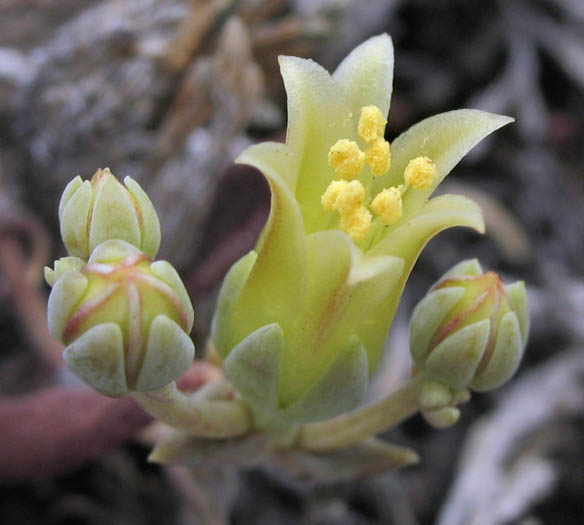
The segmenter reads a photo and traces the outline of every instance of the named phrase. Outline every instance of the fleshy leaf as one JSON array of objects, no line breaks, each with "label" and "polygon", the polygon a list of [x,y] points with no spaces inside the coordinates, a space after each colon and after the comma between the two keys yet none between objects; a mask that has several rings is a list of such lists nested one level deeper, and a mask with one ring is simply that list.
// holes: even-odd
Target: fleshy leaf
[{"label": "fleshy leaf", "polygon": [[418,456],[413,450],[388,443],[381,440],[372,438],[342,450],[328,453],[315,453],[298,450],[283,450],[274,452],[273,457],[274,464],[288,475],[301,481],[320,483],[326,483],[342,481],[348,481],[399,469],[418,462]]},{"label": "fleshy leaf", "polygon": [[261,412],[266,411],[270,412],[276,410],[278,402],[278,390],[284,341],[284,335],[280,327],[275,323],[260,328],[249,335],[230,352],[225,361],[226,374],[235,387],[252,406]]},{"label": "fleshy leaf", "polygon": [[328,368],[305,395],[285,411],[288,417],[297,422],[305,422],[323,420],[351,410],[360,402],[365,394],[368,383],[368,375],[367,353],[358,337],[353,336],[338,353]]},{"label": "fleshy leaf", "polygon": [[391,38],[386,33],[369,39],[354,49],[341,63],[333,74],[333,78],[343,90],[351,106],[354,116],[358,119],[362,107],[369,105],[375,105],[380,109],[383,116],[387,118],[389,112],[393,81],[394,52]]},{"label": "fleshy leaf", "polygon": [[391,255],[403,257],[405,264],[399,283],[394,287],[389,297],[380,304],[370,315],[357,332],[364,343],[369,355],[370,370],[374,370],[379,359],[390,323],[394,315],[406,281],[421,251],[429,240],[441,231],[454,226],[465,226],[473,228],[480,232],[484,231],[484,223],[480,209],[473,201],[465,197],[456,195],[443,195],[428,201],[418,215],[385,237],[370,251],[367,255]]},{"label": "fleshy leaf", "polygon": [[219,293],[217,305],[211,327],[211,338],[217,351],[222,358],[226,357],[232,348],[229,344],[230,342],[230,329],[229,327],[235,306],[246,281],[257,258],[256,251],[251,251],[236,262],[232,266],[225,277]]},{"label": "fleshy leaf", "polygon": [[225,439],[210,439],[194,437],[181,432],[173,431],[162,438],[149,455],[149,461],[164,464],[175,464],[190,467],[214,466],[228,468],[243,468],[252,466],[260,462],[266,454],[268,443],[268,436],[264,433],[249,434],[239,438]]},{"label": "fleshy leaf", "polygon": [[474,146],[491,133],[514,120],[509,117],[493,114],[478,110],[464,109],[444,113],[425,119],[402,134],[392,143],[392,161],[390,172],[386,175],[375,180],[375,193],[385,187],[394,186],[403,182],[403,173],[409,161],[421,155],[427,156],[436,164],[437,176],[433,183],[426,190],[407,190],[403,198],[404,214],[396,226],[404,223],[420,211],[424,204],[439,184],[453,168]]},{"label": "fleshy leaf", "polygon": [[297,175],[296,194],[305,222],[305,228],[308,233],[326,228],[330,216],[321,208],[320,197],[334,176],[334,171],[328,164],[327,154],[331,146],[342,138],[355,140],[356,136],[356,128],[351,109],[342,90],[326,70],[313,61],[287,56],[280,56],[279,61],[288,101],[288,114],[287,145],[293,153],[296,160]]}]

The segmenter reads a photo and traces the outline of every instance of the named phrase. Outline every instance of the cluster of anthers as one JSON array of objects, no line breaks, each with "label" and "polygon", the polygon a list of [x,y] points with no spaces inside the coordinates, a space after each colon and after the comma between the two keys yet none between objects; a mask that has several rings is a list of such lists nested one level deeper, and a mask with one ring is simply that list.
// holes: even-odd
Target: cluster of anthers
[{"label": "cluster of anthers", "polygon": [[[337,211],[340,215],[341,228],[348,233],[353,240],[361,240],[365,238],[372,226],[373,218],[370,208],[382,225],[389,226],[398,221],[402,215],[402,196],[409,187],[419,190],[427,189],[436,177],[436,167],[433,161],[425,156],[416,157],[409,162],[404,172],[404,183],[397,186],[384,189],[371,200],[363,183],[357,179],[367,163],[374,177],[385,175],[389,170],[391,162],[390,144],[384,139],[384,132],[387,121],[377,106],[370,105],[362,108],[358,125],[358,135],[366,145],[364,153],[355,141],[344,139],[339,140],[329,149],[328,162],[340,179],[332,181],[321,198],[321,204],[327,212]],[[365,205],[369,199],[369,206]]]}]

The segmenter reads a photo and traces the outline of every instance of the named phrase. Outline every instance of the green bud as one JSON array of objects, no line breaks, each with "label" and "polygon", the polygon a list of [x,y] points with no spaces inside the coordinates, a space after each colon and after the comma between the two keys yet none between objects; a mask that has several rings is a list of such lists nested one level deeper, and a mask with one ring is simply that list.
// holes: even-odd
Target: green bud
[{"label": "green bud", "polygon": [[439,381],[456,390],[468,388],[478,391],[491,390],[505,383],[516,371],[524,351],[528,328],[528,306],[524,283],[520,281],[506,287],[495,272],[484,273],[476,259],[461,262],[444,275],[431,289],[416,307],[412,316],[410,330],[410,345],[413,359],[429,378]]},{"label": "green bud", "polygon": [[123,185],[108,168],[97,170],[90,181],[83,181],[78,175],[66,186],[59,204],[60,232],[69,254],[86,260],[98,244],[110,239],[121,239],[137,247],[149,257],[154,258],[159,248],[161,235],[159,221],[152,203],[141,187],[131,177],[125,177]]},{"label": "green bud", "polygon": [[97,246],[85,266],[60,273],[54,284],[48,302],[48,321],[50,333],[66,345],[64,358],[70,370],[99,392],[112,397],[120,397],[131,391],[151,391],[166,385],[181,375],[191,365],[194,355],[194,346],[188,334],[194,322],[194,312],[186,290],[175,269],[166,261],[153,262],[135,247],[121,240],[108,240]]}]

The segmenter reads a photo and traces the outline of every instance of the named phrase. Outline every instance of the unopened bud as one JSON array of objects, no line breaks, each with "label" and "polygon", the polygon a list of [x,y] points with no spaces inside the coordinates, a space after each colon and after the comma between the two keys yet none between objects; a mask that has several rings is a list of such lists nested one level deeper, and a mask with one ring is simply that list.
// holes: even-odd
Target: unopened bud
[{"label": "unopened bud", "polygon": [[165,261],[153,262],[135,247],[121,240],[108,240],[97,246],[88,261],[81,269],[63,272],[55,282],[49,298],[48,321],[51,333],[66,345],[64,358],[70,370],[98,391],[113,397],[120,397],[131,391],[150,391],[162,387],[180,376],[191,365],[194,355],[194,346],[188,334],[193,326],[194,314],[189,297],[179,276],[172,266]]},{"label": "unopened bud", "polygon": [[484,273],[476,259],[459,263],[439,280],[417,306],[412,315],[410,331],[410,345],[413,359],[429,378],[439,381],[456,390],[468,388],[479,391],[485,391],[498,387],[507,381],[517,369],[526,343],[528,327],[528,306],[524,284],[520,282],[505,286],[498,275],[493,272]]},{"label": "unopened bud", "polygon": [[78,176],[73,179],[64,190],[59,206],[59,214],[61,235],[69,254],[86,260],[98,244],[111,239],[119,239],[134,245],[151,258],[155,257],[160,244],[160,226],[153,204],[140,186],[131,177],[125,177],[123,185],[108,168],[98,170],[89,181],[84,181]]}]

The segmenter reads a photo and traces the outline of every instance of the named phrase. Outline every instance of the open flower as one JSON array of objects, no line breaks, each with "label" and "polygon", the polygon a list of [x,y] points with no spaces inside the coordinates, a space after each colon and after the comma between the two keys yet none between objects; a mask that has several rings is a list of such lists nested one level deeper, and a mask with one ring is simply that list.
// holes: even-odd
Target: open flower
[{"label": "open flower", "polygon": [[272,196],[270,216],[256,248],[233,266],[224,282],[214,322],[212,340],[224,360],[228,376],[254,408],[260,425],[275,425],[278,420],[301,421],[324,419],[353,408],[361,400],[370,374],[374,371],[407,278],[422,248],[437,232],[453,226],[469,226],[482,233],[484,226],[479,208],[467,198],[448,194],[428,200],[441,181],[471,148],[493,131],[510,122],[510,118],[473,110],[452,111],[423,120],[389,144],[384,137],[392,87],[393,49],[389,36],[380,34],[354,49],[332,75],[311,60],[281,56],[280,67],[288,97],[288,127],[286,144],[264,143],[248,148],[237,161],[259,168],[270,185]]}]

